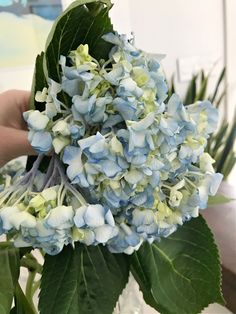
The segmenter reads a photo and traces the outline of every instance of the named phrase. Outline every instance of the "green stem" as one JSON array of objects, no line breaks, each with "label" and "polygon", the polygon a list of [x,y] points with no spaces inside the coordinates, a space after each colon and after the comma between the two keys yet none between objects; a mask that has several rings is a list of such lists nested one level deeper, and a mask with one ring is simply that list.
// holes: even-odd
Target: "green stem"
[{"label": "green stem", "polygon": [[39,288],[41,283],[41,277],[39,280],[34,283],[32,291],[32,295],[34,296],[34,295]]},{"label": "green stem", "polygon": [[25,313],[30,314],[37,314],[37,310],[35,308],[33,304],[33,308],[27,299],[21,288],[20,284],[17,282],[15,289],[15,293],[16,305],[15,303],[16,307],[18,304],[23,307]]},{"label": "green stem", "polygon": [[34,280],[37,273],[36,271],[29,271],[28,279],[27,281],[26,288],[26,292],[25,294],[28,301],[30,305],[35,312],[36,314],[37,312],[37,311],[34,304],[33,299],[33,290]]},{"label": "green stem", "polygon": [[43,259],[45,258],[45,254],[41,248],[39,251]]},{"label": "green stem", "polygon": [[63,188],[64,188],[64,184],[62,182],[58,190],[57,201],[57,205],[60,206],[62,205],[61,201],[59,200],[61,200],[61,196]]},{"label": "green stem", "polygon": [[162,183],[162,187],[167,188],[165,189],[171,190],[172,188],[173,187],[163,184]]},{"label": "green stem", "polygon": [[191,185],[195,190],[197,188],[195,184],[190,180],[186,177],[185,178],[186,182],[190,183],[188,184]]},{"label": "green stem", "polygon": [[2,205],[9,196],[10,196],[11,192],[7,192],[7,193],[2,199],[1,197],[0,205]]},{"label": "green stem", "polygon": [[20,197],[12,206],[15,206],[20,203],[20,202],[24,197],[25,199],[25,196],[29,193],[29,189],[27,189]]},{"label": "green stem", "polygon": [[42,273],[42,265],[35,260],[30,258],[25,257],[21,259],[21,266],[26,268],[30,271],[32,272],[36,272],[40,274]]},{"label": "green stem", "polygon": [[6,248],[14,246],[12,245],[14,244],[10,241],[3,241],[5,242],[0,242],[0,248]]},{"label": "green stem", "polygon": [[63,202],[66,195],[66,190],[65,187],[61,194],[60,200],[60,204],[63,205]]}]

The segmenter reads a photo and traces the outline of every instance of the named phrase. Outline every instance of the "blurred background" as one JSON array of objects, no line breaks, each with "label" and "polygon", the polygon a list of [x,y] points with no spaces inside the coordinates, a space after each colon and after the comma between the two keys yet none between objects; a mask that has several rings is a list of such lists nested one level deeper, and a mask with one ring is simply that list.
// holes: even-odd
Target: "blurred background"
[{"label": "blurred background", "polygon": [[[125,33],[134,38],[137,47],[141,48],[154,55],[161,55],[165,56],[161,62],[171,89],[181,95],[186,104],[190,103],[199,99],[212,99],[220,109],[221,119],[233,123],[236,100],[236,44],[234,31],[236,27],[236,0],[230,0],[144,0],[113,0],[114,5],[111,14],[115,29],[121,33]],[[11,88],[30,89],[36,55],[44,49],[45,42],[53,21],[63,9],[64,9],[73,1],[69,0],[0,0],[0,92]],[[224,162],[224,167],[227,171],[228,181],[234,184],[236,176],[236,168],[231,171],[233,163],[231,154],[223,157],[231,160],[231,166]],[[222,170],[222,164],[218,170]],[[222,71],[226,68],[226,72]]]},{"label": "blurred background", "polygon": [[[202,69],[207,72],[211,71],[211,86],[222,68],[227,65],[226,83],[227,87],[227,103],[236,103],[236,79],[234,74],[236,66],[236,61],[234,57],[236,53],[236,47],[234,30],[236,26],[236,0],[230,0],[149,0],[113,0],[114,6],[111,13],[115,27],[119,32],[128,33],[133,32],[137,46],[155,54],[163,54],[167,57],[162,61],[168,80],[175,73],[175,80],[180,93],[184,92],[192,75]],[[65,8],[72,0],[0,0],[0,25],[1,29],[0,40],[1,49],[0,56],[0,68],[1,74],[0,91],[13,86],[25,88],[30,86],[33,65],[36,53],[42,50],[53,19],[58,15],[62,7]],[[16,66],[14,80],[9,69]],[[226,112],[230,115],[234,109],[229,104]],[[24,74],[24,81],[18,79]],[[3,79],[3,74],[10,75]],[[25,66],[29,69],[18,68]],[[11,57],[15,54],[15,58]]]},{"label": "blurred background", "polygon": [[[114,6],[111,11],[111,15],[114,27],[119,33],[125,33],[134,39],[136,46],[159,58],[164,57],[162,64],[171,92],[178,92],[186,105],[199,100],[208,99],[219,108],[220,114],[219,126],[211,138],[207,148],[216,161],[215,168],[224,174],[225,180],[221,188],[221,192],[232,198],[232,202],[222,205],[217,205],[205,211],[204,215],[214,232],[220,249],[223,268],[223,289],[228,308],[232,313],[236,313],[236,201],[236,166],[235,142],[236,128],[236,31],[236,0],[112,0]],[[0,92],[13,88],[30,90],[36,55],[43,50],[47,36],[54,20],[72,1],[68,0],[0,0]],[[213,305],[206,313],[218,314],[229,313],[223,307]],[[151,309],[147,309],[147,314],[153,313]]]}]

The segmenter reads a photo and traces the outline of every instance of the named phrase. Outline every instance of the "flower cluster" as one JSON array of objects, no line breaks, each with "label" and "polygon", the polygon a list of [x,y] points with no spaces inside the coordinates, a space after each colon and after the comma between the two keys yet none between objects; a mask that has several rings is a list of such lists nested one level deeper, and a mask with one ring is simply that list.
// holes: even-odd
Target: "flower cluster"
[{"label": "flower cluster", "polygon": [[60,164],[60,161],[53,157],[48,170],[46,174],[41,173],[38,168],[42,158],[40,156],[31,171],[25,175],[21,176],[0,194],[0,234],[8,234],[15,238],[15,246],[24,247],[30,246],[43,249],[47,253],[51,255],[58,254],[66,244],[74,244],[74,241],[79,241],[87,245],[105,243],[110,239],[117,235],[118,231],[112,214],[110,210],[98,204],[88,204],[81,195],[68,181],[64,174]]},{"label": "flower cluster", "polygon": [[[185,107],[178,96],[174,94],[166,102],[168,89],[158,61],[148,57],[145,53],[135,48],[126,38],[115,33],[110,33],[102,37],[114,45],[107,60],[97,60],[90,56],[87,45],[81,45],[67,56],[60,56],[61,78],[60,84],[50,79],[46,88],[36,93],[36,100],[45,104],[45,110],[41,112],[36,110],[27,111],[24,116],[29,128],[29,142],[38,153],[46,153],[53,150],[59,156],[53,170],[58,169],[60,181],[45,183],[36,194],[28,194],[23,203],[12,204],[11,197],[2,198],[8,200],[0,210],[0,232],[18,231],[18,245],[27,242],[36,247],[41,247],[50,254],[57,254],[66,244],[80,241],[88,245],[104,244],[114,253],[124,252],[130,254],[139,248],[143,241],[153,241],[169,235],[187,220],[198,216],[199,210],[207,207],[208,196],[216,193],[222,178],[221,174],[215,173],[212,165],[214,161],[204,150],[209,136],[217,127],[218,111],[206,100]],[[61,161],[66,169],[67,179],[62,171]]]}]

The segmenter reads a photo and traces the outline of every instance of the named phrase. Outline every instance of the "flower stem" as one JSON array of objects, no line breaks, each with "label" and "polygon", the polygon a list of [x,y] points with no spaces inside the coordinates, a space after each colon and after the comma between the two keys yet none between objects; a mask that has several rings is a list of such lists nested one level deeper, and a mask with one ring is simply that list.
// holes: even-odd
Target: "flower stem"
[{"label": "flower stem", "polygon": [[28,184],[28,181],[32,182],[36,174],[42,160],[43,160],[44,156],[43,154],[40,154],[37,158],[29,172],[25,174],[25,175],[18,183],[18,185],[24,185]]},{"label": "flower stem", "polygon": [[60,204],[63,205],[63,203],[66,193],[66,188],[64,188],[61,194],[60,200]]},{"label": "flower stem", "polygon": [[186,182],[190,183],[188,184],[190,185],[195,189],[198,187],[190,180],[186,177],[185,178]]},{"label": "flower stem", "polygon": [[64,187],[64,185],[65,184],[61,183],[59,189],[58,190],[57,201],[57,205],[60,206],[62,205],[61,201],[61,197],[62,191]]},{"label": "flower stem", "polygon": [[42,273],[42,265],[35,259],[25,257],[21,259],[21,266],[26,268],[30,271],[34,272],[35,271],[40,274]]},{"label": "flower stem", "polygon": [[48,169],[46,173],[43,185],[43,189],[45,189],[45,185],[46,186],[48,181],[52,176],[54,169],[54,165],[55,155],[53,155],[50,161]]},{"label": "flower stem", "polygon": [[34,304],[33,297],[33,290],[35,277],[37,272],[35,271],[29,271],[28,279],[27,281],[26,288],[26,292],[25,294],[28,301],[30,305],[35,312],[36,314],[37,312]]},{"label": "flower stem", "polygon": [[1,198],[0,202],[0,206],[4,203],[6,199],[10,196],[11,192],[10,191],[7,193],[6,194],[3,198]]},{"label": "flower stem", "polygon": [[55,166],[54,168],[51,176],[44,187],[44,189],[46,189],[53,185],[53,183],[55,179],[55,178],[57,175],[57,170]]},{"label": "flower stem", "polygon": [[3,241],[5,242],[0,242],[0,248],[7,248],[13,245],[14,244],[10,241]]},{"label": "flower stem", "polygon": [[25,197],[29,192],[28,188],[20,197],[21,198],[17,199],[17,201],[11,206],[15,206],[20,203],[21,200],[25,198]]},{"label": "flower stem", "polygon": [[83,197],[80,192],[75,189],[69,182],[64,172],[64,170],[61,165],[59,160],[57,158],[56,161],[56,165],[62,180],[64,184],[66,189],[70,191],[79,201],[81,204],[82,205],[86,205],[87,203],[85,199]]},{"label": "flower stem", "polygon": [[34,296],[36,292],[39,288],[41,283],[41,277],[39,280],[34,283],[32,291],[33,296]]},{"label": "flower stem", "polygon": [[32,306],[27,299],[24,293],[21,288],[20,284],[17,282],[15,289],[15,293],[16,305],[19,302],[22,307],[23,305],[24,311],[24,313],[31,314],[37,314],[37,311],[34,305]]}]

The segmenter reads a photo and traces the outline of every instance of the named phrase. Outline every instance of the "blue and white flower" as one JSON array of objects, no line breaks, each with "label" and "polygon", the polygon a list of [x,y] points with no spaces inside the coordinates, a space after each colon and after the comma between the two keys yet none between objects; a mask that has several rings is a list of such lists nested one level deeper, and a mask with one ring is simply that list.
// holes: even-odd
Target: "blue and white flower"
[{"label": "blue and white flower", "polygon": [[[73,245],[76,240],[86,245],[106,245],[111,252],[131,254],[145,241],[152,242],[168,236],[186,221],[199,215],[199,210],[206,208],[209,195],[215,195],[222,180],[222,175],[215,172],[213,167],[214,161],[209,154],[204,152],[209,136],[217,127],[218,111],[207,101],[197,102],[185,107],[178,95],[172,94],[167,103],[168,90],[165,78],[159,60],[152,59],[144,52],[138,49],[124,36],[113,32],[103,36],[104,40],[112,44],[108,60],[97,60],[90,55],[88,44],[81,45],[66,56],[60,56],[59,67],[60,83],[50,79],[42,91],[37,91],[35,97],[42,111],[31,110],[23,114],[29,129],[29,142],[40,155],[31,171],[14,182],[12,189],[8,184],[1,186],[0,197],[0,234],[14,232],[16,246],[28,246],[37,247],[52,255],[59,253],[65,245]],[[38,170],[41,158],[50,152],[52,159],[45,174]]]}]

